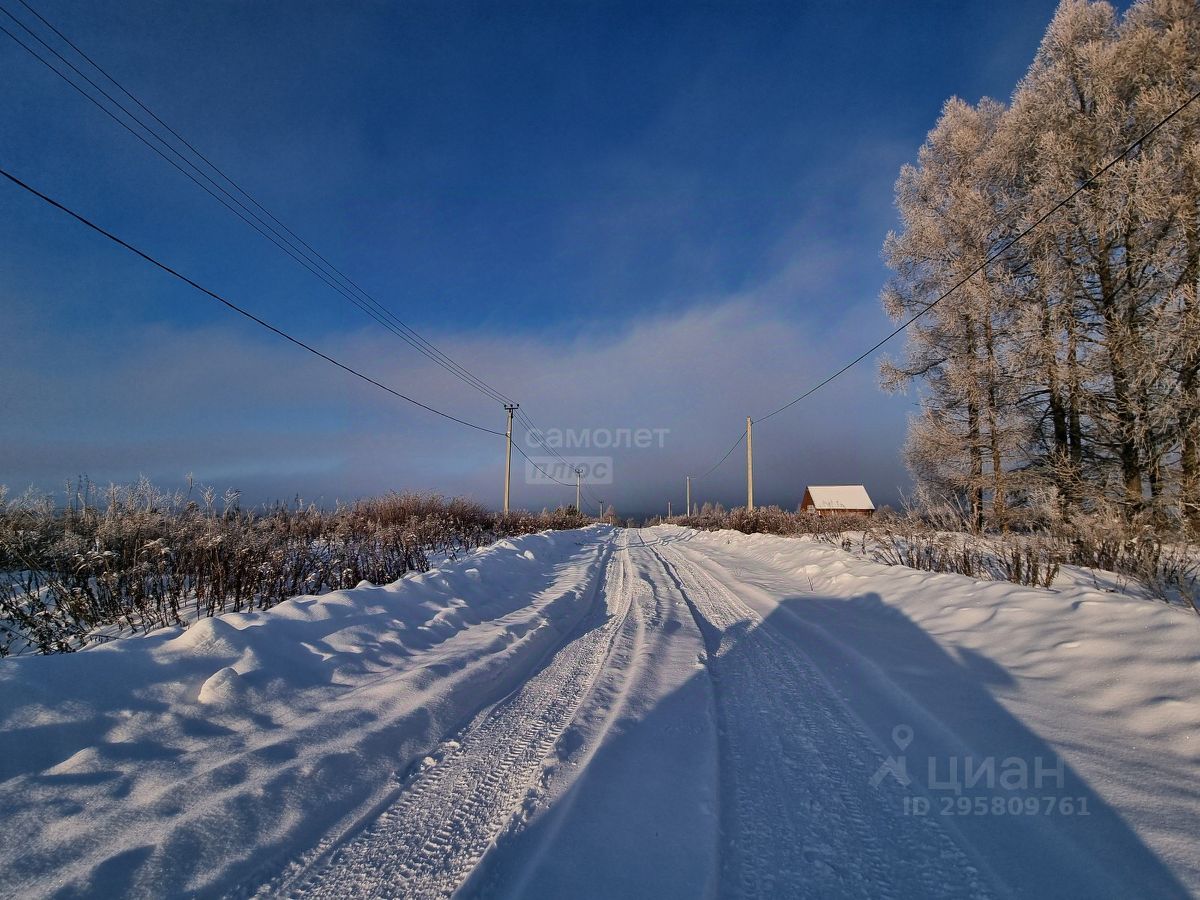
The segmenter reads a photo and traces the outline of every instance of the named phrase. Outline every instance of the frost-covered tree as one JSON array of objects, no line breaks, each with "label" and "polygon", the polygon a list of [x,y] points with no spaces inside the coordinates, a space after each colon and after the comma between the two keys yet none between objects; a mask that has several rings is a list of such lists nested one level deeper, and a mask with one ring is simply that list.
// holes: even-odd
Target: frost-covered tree
[{"label": "frost-covered tree", "polygon": [[[1200,284],[1200,115],[1191,110],[1158,139],[1162,147],[1163,204],[1175,220],[1172,235],[1173,258],[1163,277],[1168,281],[1163,304],[1156,312],[1153,332],[1154,358],[1161,363],[1168,388],[1165,414],[1168,455],[1178,455],[1180,503],[1188,520],[1200,531]],[[1146,79],[1155,87],[1142,98],[1146,106],[1164,116],[1200,88],[1200,7],[1192,0],[1147,0],[1130,9],[1123,26],[1130,45],[1145,46]]]},{"label": "frost-covered tree", "polygon": [[980,523],[986,512],[1003,524],[1009,504],[1046,485],[1057,491],[1064,513],[1109,498],[1133,513],[1148,508],[1200,520],[1200,145],[1200,101],[1187,108],[1021,241],[931,309],[933,302],[983,260],[1069,195],[1200,88],[1200,13],[1194,0],[1139,0],[1120,21],[1108,3],[1065,0],[1009,106],[985,99],[975,106],[951,99],[913,166],[904,167],[896,188],[903,229],[889,237],[884,252],[896,274],[883,293],[884,308],[899,320],[930,309],[908,332],[904,357],[882,367],[885,386],[899,388],[918,383],[921,408],[909,431],[908,459],[921,486],[959,495]]},{"label": "frost-covered tree", "polygon": [[897,203],[906,228],[889,236],[884,252],[897,273],[884,290],[884,306],[897,320],[924,314],[910,330],[904,359],[884,363],[884,385],[898,390],[917,380],[922,381],[921,412],[913,425],[907,456],[921,479],[964,497],[977,524],[982,525],[985,497],[1001,519],[1007,504],[1011,468],[1024,436],[1012,368],[1018,362],[1012,343],[1014,315],[1010,284],[999,272],[971,274],[1009,235],[1002,219],[1009,201],[995,172],[992,152],[1005,113],[1003,105],[987,100],[976,106],[952,98],[920,152],[918,165],[904,167],[897,185]]}]

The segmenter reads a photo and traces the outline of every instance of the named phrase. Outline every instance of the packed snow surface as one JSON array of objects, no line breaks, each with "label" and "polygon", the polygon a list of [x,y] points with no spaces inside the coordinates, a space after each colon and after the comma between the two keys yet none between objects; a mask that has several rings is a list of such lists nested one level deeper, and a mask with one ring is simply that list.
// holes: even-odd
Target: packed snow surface
[{"label": "packed snow surface", "polygon": [[297,598],[262,614],[233,614],[71,655],[0,660],[0,896],[578,897],[1187,896],[1200,892],[1200,620],[1174,608],[1080,582],[1045,590],[881,566],[820,542],[669,527],[628,531],[598,526],[504,541],[396,584]]}]

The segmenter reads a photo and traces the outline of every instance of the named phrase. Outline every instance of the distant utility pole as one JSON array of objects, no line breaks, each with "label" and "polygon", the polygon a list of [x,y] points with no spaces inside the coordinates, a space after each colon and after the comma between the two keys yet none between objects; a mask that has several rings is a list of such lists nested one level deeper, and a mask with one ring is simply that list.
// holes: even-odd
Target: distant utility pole
[{"label": "distant utility pole", "polygon": [[689,474],[686,478],[686,502],[687,504],[685,512],[685,516],[691,516],[692,514],[690,487],[691,476]]},{"label": "distant utility pole", "polygon": [[747,448],[747,507],[749,512],[753,512],[754,508],[753,485],[753,457],[752,434],[752,419],[748,415],[746,428]]},{"label": "distant utility pole", "polygon": [[597,499],[598,507],[598,519],[604,519],[603,504],[603,499]]},{"label": "distant utility pole", "polygon": [[511,461],[513,422],[514,411],[519,408],[519,404],[506,405],[504,407],[507,412],[506,449],[503,500],[503,512],[506,517],[509,513],[510,507]]},{"label": "distant utility pole", "polygon": [[669,499],[668,504],[668,518],[669,520],[672,516],[672,511],[671,502]]},{"label": "distant utility pole", "polygon": [[582,468],[576,467],[575,471],[576,477],[576,500],[575,509],[578,514],[582,515],[580,491],[580,480]]}]

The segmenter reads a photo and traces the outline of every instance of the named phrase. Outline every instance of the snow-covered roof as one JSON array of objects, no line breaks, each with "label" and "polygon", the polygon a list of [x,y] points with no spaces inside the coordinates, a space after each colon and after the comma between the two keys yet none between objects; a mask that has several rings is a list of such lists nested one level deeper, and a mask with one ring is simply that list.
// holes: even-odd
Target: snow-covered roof
[{"label": "snow-covered roof", "polygon": [[874,505],[866,491],[864,485],[857,485],[807,486],[807,492],[813,503],[814,508],[821,510],[834,510],[838,509],[855,510],[874,510]]}]

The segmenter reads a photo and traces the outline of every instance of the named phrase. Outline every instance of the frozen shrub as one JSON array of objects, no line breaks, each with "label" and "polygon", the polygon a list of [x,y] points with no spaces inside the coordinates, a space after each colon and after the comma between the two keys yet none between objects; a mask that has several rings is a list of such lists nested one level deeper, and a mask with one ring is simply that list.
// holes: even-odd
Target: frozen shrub
[{"label": "frozen shrub", "polygon": [[1133,579],[1165,602],[1186,603],[1199,614],[1200,549],[1193,535],[1152,518],[1127,518],[1115,510],[1098,509],[1089,515],[1077,514],[1067,521],[1046,511],[1028,514],[1020,530],[1013,528],[991,532],[978,530],[970,512],[959,505],[926,501],[898,512],[884,508],[868,519],[858,516],[822,516],[770,506],[749,511],[744,507],[728,511],[706,503],[697,514],[672,520],[677,524],[704,530],[732,529],[749,534],[762,533],[786,536],[807,535],[864,555],[884,564],[1050,588],[1064,564],[1114,572]]},{"label": "frozen shrub", "polygon": [[571,508],[500,516],[469,500],[416,492],[390,493],[324,510],[302,501],[244,510],[235,491],[219,499],[213,489],[190,486],[186,492],[163,492],[144,479],[135,484],[98,490],[85,480],[69,487],[67,505],[59,510],[48,496],[27,494],[11,500],[0,490],[0,657],[14,651],[63,652],[115,635],[186,623],[219,613],[267,609],[291,597],[353,587],[363,580],[384,584],[412,571],[427,571],[431,557],[451,559],[496,538],[549,529],[579,528],[591,521]]},{"label": "frozen shrub", "polygon": [[748,534],[759,533],[787,536],[806,534],[840,543],[844,532],[862,532],[869,519],[856,515],[819,515],[809,512],[789,512],[777,506],[756,507],[752,512],[744,507],[727,510],[722,505],[705,503],[695,515],[672,518],[672,523],[703,530],[732,529]]}]

